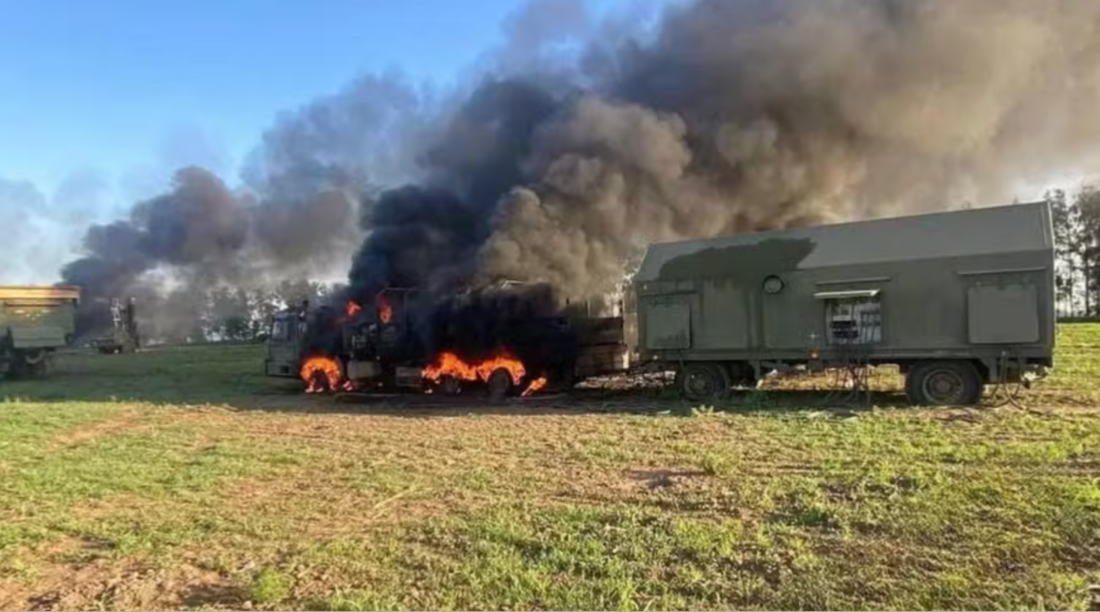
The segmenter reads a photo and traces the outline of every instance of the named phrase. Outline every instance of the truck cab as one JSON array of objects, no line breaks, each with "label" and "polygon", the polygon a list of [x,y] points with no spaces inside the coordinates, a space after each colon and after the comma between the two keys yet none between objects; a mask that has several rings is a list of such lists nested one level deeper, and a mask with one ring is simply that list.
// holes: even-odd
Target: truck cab
[{"label": "truck cab", "polygon": [[264,363],[264,371],[266,376],[298,378],[301,366],[302,358],[302,342],[306,332],[306,311],[307,305],[303,304],[301,308],[286,309],[273,316],[266,345],[266,353]]}]

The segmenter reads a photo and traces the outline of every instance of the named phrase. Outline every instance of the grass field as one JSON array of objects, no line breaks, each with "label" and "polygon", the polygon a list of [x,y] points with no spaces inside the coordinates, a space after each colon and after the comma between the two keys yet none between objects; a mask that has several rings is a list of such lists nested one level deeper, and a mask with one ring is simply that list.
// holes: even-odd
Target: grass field
[{"label": "grass field", "polygon": [[1100,568],[1100,324],[1062,326],[1055,376],[1024,396],[1024,408],[916,410],[880,395],[876,407],[829,407],[805,394],[751,393],[711,410],[688,412],[661,393],[635,398],[599,393],[535,398],[492,408],[420,398],[306,398],[293,382],[263,378],[257,346],[184,348],[118,356],[64,356],[50,380],[0,382],[0,606],[6,609],[205,608],[377,609],[490,608],[782,608],[1087,609]]}]

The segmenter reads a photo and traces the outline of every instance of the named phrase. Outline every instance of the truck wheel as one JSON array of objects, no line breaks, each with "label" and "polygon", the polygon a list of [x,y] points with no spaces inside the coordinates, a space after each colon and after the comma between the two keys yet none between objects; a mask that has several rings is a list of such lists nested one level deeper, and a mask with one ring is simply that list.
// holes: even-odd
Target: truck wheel
[{"label": "truck wheel", "polygon": [[449,396],[459,395],[461,391],[461,383],[458,379],[451,375],[444,375],[440,380],[439,386],[443,394]]},{"label": "truck wheel", "polygon": [[491,403],[498,403],[504,400],[512,386],[512,378],[510,373],[505,368],[497,368],[490,376],[487,382],[489,391],[489,399]]},{"label": "truck wheel", "polygon": [[950,406],[973,405],[980,401],[983,389],[981,378],[976,368],[971,363],[963,361],[935,361],[920,363],[912,367],[906,377],[906,395],[910,405],[933,406]]},{"label": "truck wheel", "polygon": [[717,364],[709,363],[688,363],[678,372],[677,383],[684,396],[693,401],[712,401],[726,398],[731,383],[726,369]]}]

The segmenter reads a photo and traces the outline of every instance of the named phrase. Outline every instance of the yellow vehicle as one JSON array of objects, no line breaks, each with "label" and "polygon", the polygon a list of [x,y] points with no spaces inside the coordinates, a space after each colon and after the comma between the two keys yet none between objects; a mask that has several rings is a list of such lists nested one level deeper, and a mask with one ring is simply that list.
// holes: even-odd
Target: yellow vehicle
[{"label": "yellow vehicle", "polygon": [[56,350],[70,345],[74,339],[75,329],[75,317],[81,294],[79,287],[57,285],[53,286],[0,286],[0,378],[14,374],[40,375],[46,371],[51,354]]}]

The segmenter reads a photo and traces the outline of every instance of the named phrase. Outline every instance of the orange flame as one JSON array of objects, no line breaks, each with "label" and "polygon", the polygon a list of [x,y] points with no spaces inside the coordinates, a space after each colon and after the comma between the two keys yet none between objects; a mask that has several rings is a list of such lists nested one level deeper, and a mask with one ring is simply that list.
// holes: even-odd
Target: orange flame
[{"label": "orange flame", "polygon": [[377,298],[377,304],[379,321],[387,325],[392,320],[393,312],[392,306],[380,294]]},{"label": "orange flame", "polygon": [[547,379],[544,377],[539,377],[531,382],[526,389],[522,392],[521,397],[525,397],[545,387],[547,383]]},{"label": "orange flame", "polygon": [[354,317],[356,315],[363,309],[357,302],[353,301],[349,301],[346,306],[346,314],[348,318]]},{"label": "orange flame", "polygon": [[307,384],[306,393],[323,393],[327,384],[328,390],[337,390],[342,377],[338,363],[334,359],[324,356],[315,356],[307,359],[300,370],[300,376]]},{"label": "orange flame", "polygon": [[436,363],[423,369],[422,377],[429,380],[438,382],[444,375],[449,375],[459,380],[474,381],[479,379],[486,382],[497,369],[503,368],[508,372],[514,383],[518,385],[527,372],[521,361],[503,354],[475,364],[467,363],[455,354],[451,352],[444,352],[437,358]]}]

